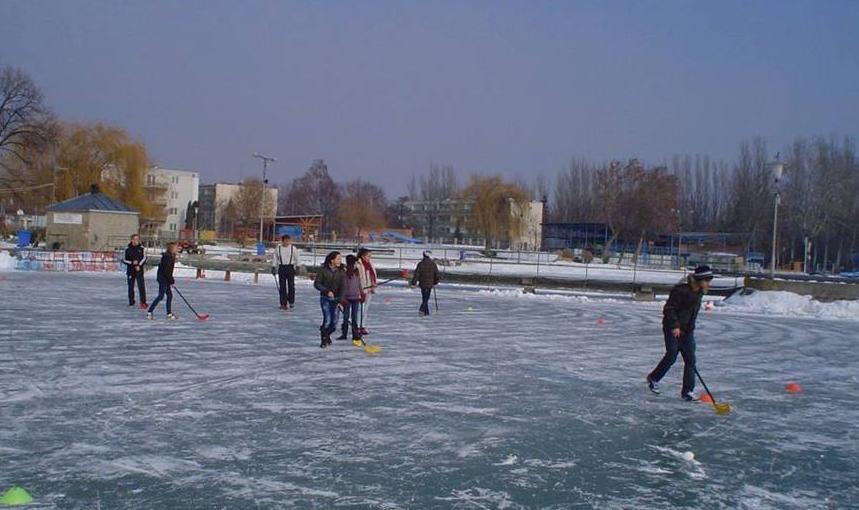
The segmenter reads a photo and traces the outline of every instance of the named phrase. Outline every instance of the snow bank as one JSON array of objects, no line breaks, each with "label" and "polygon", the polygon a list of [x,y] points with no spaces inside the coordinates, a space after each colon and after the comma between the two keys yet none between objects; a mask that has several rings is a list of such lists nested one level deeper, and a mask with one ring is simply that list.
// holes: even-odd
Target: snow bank
[{"label": "snow bank", "polygon": [[783,291],[756,291],[750,294],[733,296],[723,301],[724,309],[728,311],[772,315],[817,317],[822,318],[845,319],[859,320],[859,301],[839,301],[828,303],[818,302],[811,297]]},{"label": "snow bank", "polygon": [[11,271],[15,269],[17,262],[16,258],[11,256],[9,252],[4,251],[0,251],[0,271]]}]

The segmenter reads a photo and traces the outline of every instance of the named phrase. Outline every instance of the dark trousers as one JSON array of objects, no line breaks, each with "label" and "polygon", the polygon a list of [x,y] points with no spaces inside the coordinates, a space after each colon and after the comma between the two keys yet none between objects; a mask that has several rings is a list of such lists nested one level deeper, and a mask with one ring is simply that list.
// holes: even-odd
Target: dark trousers
[{"label": "dark trousers", "polygon": [[167,310],[167,314],[172,313],[172,292],[170,284],[159,281],[159,292],[156,298],[151,304],[148,310],[148,312],[152,313],[161,300],[166,296],[167,297],[166,304]]},{"label": "dark trousers", "polygon": [[146,303],[146,293],[144,277],[144,272],[142,269],[139,271],[133,271],[127,272],[127,276],[128,294],[129,304],[132,305],[135,303],[134,294],[135,281],[138,288],[140,303]]},{"label": "dark trousers", "polygon": [[649,375],[649,379],[658,382],[664,377],[676,360],[678,353],[682,356],[684,363],[683,381],[681,394],[685,394],[693,391],[695,386],[695,344],[694,335],[690,333],[682,335],[679,339],[672,335],[671,329],[663,328],[664,338],[666,351],[664,356],[656,367]]},{"label": "dark trousers", "polygon": [[352,338],[354,339],[361,338],[359,316],[361,304],[361,299],[349,299],[344,309],[343,313],[344,315],[344,319],[342,327],[342,332],[345,336],[348,331],[348,325],[351,321],[352,329]]},{"label": "dark trousers", "polygon": [[278,273],[280,300],[281,306],[289,305],[290,306],[294,305],[295,301],[295,266],[281,264],[278,268]]},{"label": "dark trousers", "polygon": [[432,292],[432,287],[426,288],[421,286],[422,302],[420,308],[420,312],[426,315],[430,315],[429,304],[429,300],[431,296]]}]

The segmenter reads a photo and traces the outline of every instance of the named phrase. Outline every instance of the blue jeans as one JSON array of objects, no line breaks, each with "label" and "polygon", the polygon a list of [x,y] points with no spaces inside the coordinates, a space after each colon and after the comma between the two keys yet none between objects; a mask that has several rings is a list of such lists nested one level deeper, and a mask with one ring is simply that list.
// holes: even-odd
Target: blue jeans
[{"label": "blue jeans", "polygon": [[677,357],[678,353],[682,356],[684,363],[683,381],[681,394],[685,394],[693,391],[695,386],[695,365],[696,361],[695,352],[695,342],[693,333],[684,334],[678,339],[672,335],[671,329],[663,328],[664,337],[666,352],[655,369],[648,376],[649,379],[657,382],[661,380],[675,362]]},{"label": "blue jeans", "polygon": [[335,331],[338,317],[338,313],[337,306],[338,302],[336,298],[325,296],[320,296],[320,304],[323,316],[323,321],[320,329],[329,333]]},{"label": "blue jeans", "polygon": [[172,292],[170,284],[159,281],[159,292],[157,297],[151,304],[148,310],[149,314],[153,312],[159,303],[166,295],[167,299],[166,304],[167,310],[167,314],[172,313]]}]

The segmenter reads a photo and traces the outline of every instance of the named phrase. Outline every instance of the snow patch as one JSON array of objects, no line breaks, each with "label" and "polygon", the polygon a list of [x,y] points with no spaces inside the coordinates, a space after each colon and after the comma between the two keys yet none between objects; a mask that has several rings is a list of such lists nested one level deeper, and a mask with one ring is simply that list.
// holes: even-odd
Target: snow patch
[{"label": "snow patch", "polygon": [[0,272],[4,272],[11,271],[15,270],[17,262],[16,258],[12,256],[9,252],[4,251],[0,251]]},{"label": "snow patch", "polygon": [[838,301],[826,303],[815,300],[811,297],[783,291],[755,291],[746,295],[734,295],[723,301],[724,309],[734,312],[788,316],[801,316],[823,318],[859,320],[859,301]]}]

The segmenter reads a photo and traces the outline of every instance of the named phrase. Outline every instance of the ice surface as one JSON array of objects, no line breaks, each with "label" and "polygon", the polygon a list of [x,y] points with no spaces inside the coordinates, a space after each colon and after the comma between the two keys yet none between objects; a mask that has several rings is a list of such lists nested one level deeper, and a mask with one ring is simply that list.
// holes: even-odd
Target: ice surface
[{"label": "ice surface", "polygon": [[[374,302],[370,342],[382,345],[382,354],[371,356],[343,341],[324,351],[318,348],[319,303],[307,280],[298,281],[298,308],[288,313],[278,310],[274,280],[220,282],[178,278],[178,286],[199,311],[213,316],[208,322],[195,321],[178,297],[173,302],[180,321],[166,322],[163,303],[150,323],[125,303],[125,280],[122,274],[47,274],[10,272],[0,283],[0,489],[17,483],[34,495],[36,508],[332,508],[847,508],[859,501],[855,472],[859,472],[856,322],[732,313],[729,305],[701,315],[697,337],[699,368],[717,399],[731,402],[733,413],[718,417],[708,405],[679,400],[680,361],[663,382],[663,396],[651,395],[643,379],[662,354],[659,304],[558,295],[544,296],[443,286],[438,289],[439,315],[418,319],[419,292],[384,286]],[[802,383],[802,394],[784,392],[787,381]],[[146,276],[150,296],[157,289],[151,272]]]}]

